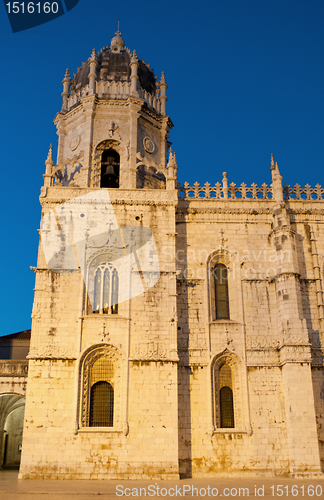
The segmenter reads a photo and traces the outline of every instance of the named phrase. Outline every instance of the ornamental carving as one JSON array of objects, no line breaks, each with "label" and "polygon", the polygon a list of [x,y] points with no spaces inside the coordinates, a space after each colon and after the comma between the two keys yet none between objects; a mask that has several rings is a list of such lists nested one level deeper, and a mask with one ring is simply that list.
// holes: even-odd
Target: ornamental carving
[{"label": "ornamental carving", "polygon": [[69,143],[69,148],[70,146],[71,151],[75,151],[79,146],[81,141],[81,139],[79,135],[76,135],[72,137]]},{"label": "ornamental carving", "polygon": [[150,154],[152,154],[155,150],[155,145],[153,141],[148,137],[144,137],[143,141],[143,145],[146,152]]},{"label": "ornamental carving", "polygon": [[149,342],[145,344],[137,345],[131,349],[131,353],[130,357],[134,360],[155,360],[166,359],[169,357],[169,353],[167,349],[159,343],[153,342]]},{"label": "ornamental carving", "polygon": [[13,377],[27,377],[28,373],[28,361],[2,360],[0,360],[0,377],[4,377],[8,376]]}]

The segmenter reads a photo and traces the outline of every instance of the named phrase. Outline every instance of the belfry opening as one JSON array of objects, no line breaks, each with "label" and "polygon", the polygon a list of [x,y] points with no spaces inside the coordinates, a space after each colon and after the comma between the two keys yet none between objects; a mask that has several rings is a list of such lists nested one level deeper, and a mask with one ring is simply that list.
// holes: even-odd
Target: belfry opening
[{"label": "belfry opening", "polygon": [[120,155],[115,151],[111,149],[106,149],[108,150],[103,151],[101,159],[101,175],[100,188],[119,188],[119,182],[120,160]]}]

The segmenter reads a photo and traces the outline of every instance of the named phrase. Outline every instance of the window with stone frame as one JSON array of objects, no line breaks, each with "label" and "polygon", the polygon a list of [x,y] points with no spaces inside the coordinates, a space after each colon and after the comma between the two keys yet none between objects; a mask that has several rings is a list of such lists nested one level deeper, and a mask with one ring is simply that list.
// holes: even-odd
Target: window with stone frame
[{"label": "window with stone frame", "polygon": [[223,263],[219,262],[213,262],[213,259],[210,264],[210,278],[209,282],[210,292],[210,305],[211,317],[212,321],[223,319],[229,319],[230,317],[229,305],[228,282],[228,269]]},{"label": "window with stone frame", "polygon": [[86,354],[81,362],[80,367],[80,427],[87,427],[114,428],[120,427],[121,417],[121,360],[116,349],[110,346],[97,346]]},{"label": "window with stone frame", "polygon": [[88,295],[87,314],[118,314],[118,302],[119,284],[118,271],[114,266],[103,257],[98,257],[91,265],[88,272],[88,285],[87,287]]},{"label": "window with stone frame", "polygon": [[213,412],[213,423],[215,431],[219,430],[223,432],[227,430],[234,429],[238,431],[246,432],[248,417],[248,411],[246,407],[246,387],[244,383],[243,370],[242,362],[239,357],[228,350],[216,357],[212,364],[212,390]]}]

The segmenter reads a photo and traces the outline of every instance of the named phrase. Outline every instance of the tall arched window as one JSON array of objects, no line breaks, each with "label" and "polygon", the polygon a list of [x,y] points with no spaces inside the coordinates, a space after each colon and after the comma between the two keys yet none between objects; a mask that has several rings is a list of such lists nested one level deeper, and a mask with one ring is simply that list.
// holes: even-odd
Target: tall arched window
[{"label": "tall arched window", "polygon": [[211,300],[211,312],[212,320],[223,319],[230,319],[229,310],[228,281],[228,269],[224,264],[220,263],[216,263],[216,265],[212,267],[211,272],[210,286]]},{"label": "tall arched window", "polygon": [[88,350],[81,359],[80,366],[80,394],[79,404],[80,428],[94,427],[122,429],[122,361],[119,352],[112,346],[100,344]]},{"label": "tall arched window", "polygon": [[220,410],[220,428],[235,428],[234,415],[233,387],[232,382],[232,372],[230,366],[224,363],[219,370],[218,379],[219,400]]},{"label": "tall arched window", "polygon": [[105,188],[119,188],[119,183],[120,161],[120,157],[118,153],[112,149],[108,149],[103,152],[101,158],[101,174],[100,187]]},{"label": "tall arched window", "polygon": [[90,295],[93,296],[92,305],[92,313],[113,314],[118,314],[118,288],[119,284],[118,279],[118,271],[109,263],[103,262],[94,271],[94,275],[90,271],[89,282],[89,292],[92,292],[90,285],[90,281],[93,281],[93,291]]}]

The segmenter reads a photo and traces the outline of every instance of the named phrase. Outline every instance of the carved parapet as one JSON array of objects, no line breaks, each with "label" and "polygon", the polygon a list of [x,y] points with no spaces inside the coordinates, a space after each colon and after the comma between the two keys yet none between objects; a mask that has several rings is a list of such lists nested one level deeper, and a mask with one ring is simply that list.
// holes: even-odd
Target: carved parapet
[{"label": "carved parapet", "polygon": [[295,184],[292,188],[289,184],[285,184],[283,190],[285,200],[304,201],[311,200],[315,201],[315,200],[319,201],[324,200],[324,189],[320,184],[316,184],[315,188],[311,188],[311,186],[307,183],[303,189],[299,184]]},{"label": "carved parapet", "polygon": [[[250,187],[243,183],[238,187],[234,182],[228,184],[227,177],[223,177],[223,183],[217,182],[214,186],[207,182],[202,186],[197,182],[191,186],[186,182],[178,187],[179,199],[189,200],[192,199],[200,199],[204,200],[208,199],[237,200],[274,200],[273,188],[264,182],[260,188],[253,182]],[[289,184],[285,184],[282,190],[284,200],[299,201],[324,201],[324,189],[319,183],[313,188],[308,184],[303,188],[298,184],[291,188]]]},{"label": "carved parapet", "polygon": [[254,183],[249,187],[244,183],[237,187],[235,183],[231,183],[229,187],[218,182],[213,186],[208,182],[201,186],[197,181],[192,187],[187,181],[183,185],[178,187],[178,193],[179,199],[189,200],[194,199],[205,200],[209,199],[224,200],[250,200],[252,199],[261,201],[264,200],[272,200],[272,190],[265,182],[260,188]]}]

